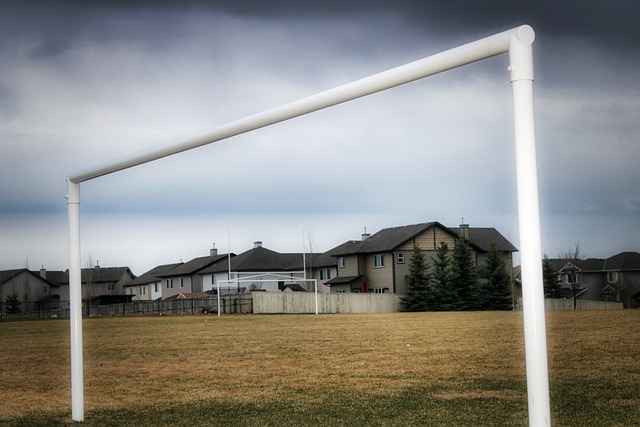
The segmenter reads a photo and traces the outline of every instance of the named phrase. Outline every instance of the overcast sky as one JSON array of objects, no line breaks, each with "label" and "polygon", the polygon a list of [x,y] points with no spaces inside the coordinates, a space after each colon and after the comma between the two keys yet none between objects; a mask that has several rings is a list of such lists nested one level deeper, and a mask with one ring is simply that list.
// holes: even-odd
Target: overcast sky
[{"label": "overcast sky", "polygon": [[[65,178],[77,171],[201,131],[524,24],[534,27],[535,96],[543,251],[553,258],[579,242],[584,256],[605,258],[621,251],[640,251],[640,89],[637,78],[640,67],[639,3],[634,0],[538,1],[534,2],[394,0],[384,1],[130,1],[1,1],[0,5],[0,268],[68,269],[68,249]],[[432,221],[455,227],[463,220],[473,227],[495,227],[518,247],[512,104],[506,54],[264,129],[82,184],[82,266],[91,258],[104,266],[129,266],[138,275],[155,266],[206,255],[213,242],[220,251],[244,252],[257,240],[280,252],[302,252],[303,242],[317,253],[381,228]]]}]

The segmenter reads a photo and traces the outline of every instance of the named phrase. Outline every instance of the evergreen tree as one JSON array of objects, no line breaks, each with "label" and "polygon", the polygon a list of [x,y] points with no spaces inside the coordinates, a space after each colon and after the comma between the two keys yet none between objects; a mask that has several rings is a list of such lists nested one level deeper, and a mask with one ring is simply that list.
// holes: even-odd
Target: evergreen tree
[{"label": "evergreen tree", "polygon": [[483,288],[486,289],[483,309],[492,310],[512,310],[511,279],[506,270],[504,262],[495,242],[492,243],[485,259],[485,264],[482,270],[482,277],[485,281]]},{"label": "evergreen tree", "polygon": [[6,312],[9,314],[16,314],[21,312],[21,302],[17,293],[17,292],[12,293],[14,294],[8,295],[7,296],[6,301],[7,305]]},{"label": "evergreen tree", "polygon": [[545,253],[543,261],[543,280],[544,294],[546,298],[562,298],[561,282],[547,255]]},{"label": "evergreen tree", "polygon": [[458,239],[455,244],[452,256],[451,275],[452,286],[457,290],[458,299],[457,310],[476,310],[480,309],[481,302],[476,299],[478,294],[478,277],[474,263],[471,255],[471,251],[464,239]]},{"label": "evergreen tree", "polygon": [[415,245],[413,253],[410,263],[410,272],[408,280],[408,284],[407,297],[403,299],[409,311],[423,311],[432,310],[433,299],[432,290],[432,277],[429,271],[429,267],[421,250]]},{"label": "evergreen tree", "polygon": [[458,303],[458,296],[455,288],[453,288],[451,280],[451,259],[449,255],[449,249],[446,242],[441,242],[436,251],[436,258],[432,258],[434,269],[434,278],[433,295],[434,301],[432,305],[433,309],[437,311],[449,311],[457,309]]}]

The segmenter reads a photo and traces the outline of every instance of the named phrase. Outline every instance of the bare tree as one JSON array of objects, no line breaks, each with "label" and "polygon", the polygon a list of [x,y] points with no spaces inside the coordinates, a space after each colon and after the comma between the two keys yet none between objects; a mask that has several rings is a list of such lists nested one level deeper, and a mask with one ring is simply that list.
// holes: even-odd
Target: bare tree
[{"label": "bare tree", "polygon": [[89,254],[86,264],[85,263],[86,269],[86,283],[87,295],[90,299],[94,296],[93,294],[94,292],[92,279],[93,273],[93,262],[91,254]]},{"label": "bare tree", "polygon": [[575,248],[565,251],[560,254],[560,258],[565,262],[565,266],[560,271],[567,276],[567,280],[572,289],[573,309],[577,310],[577,296],[579,291],[586,282],[586,277],[581,272],[579,265],[583,257],[581,253],[579,243],[576,243]]}]

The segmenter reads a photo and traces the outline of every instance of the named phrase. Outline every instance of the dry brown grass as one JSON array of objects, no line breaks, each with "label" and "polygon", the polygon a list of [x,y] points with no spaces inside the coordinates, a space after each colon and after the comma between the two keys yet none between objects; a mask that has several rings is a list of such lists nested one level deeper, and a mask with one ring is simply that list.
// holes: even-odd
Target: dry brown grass
[{"label": "dry brown grass", "polygon": [[[509,415],[520,421],[526,417],[526,400],[522,312],[487,312],[483,313],[404,313],[365,315],[207,316],[187,316],[84,319],[85,375],[85,404],[88,412],[207,402],[231,402],[241,405],[296,400],[301,405],[328,405],[333,395],[378,397],[382,399],[422,390],[430,394],[431,399],[446,401],[461,399],[497,399],[518,402],[518,413]],[[632,311],[605,312],[548,312],[549,360],[552,386],[565,396],[574,384],[581,384],[585,395],[596,400],[606,397],[624,407],[639,403],[637,393],[631,396],[592,386],[605,378],[619,378],[623,385],[640,383],[640,330],[637,326],[640,312]],[[0,377],[0,418],[35,413],[68,412],[70,407],[68,321],[0,322],[0,338],[3,344],[3,362]],[[556,404],[553,410],[562,412],[564,407]]]}]

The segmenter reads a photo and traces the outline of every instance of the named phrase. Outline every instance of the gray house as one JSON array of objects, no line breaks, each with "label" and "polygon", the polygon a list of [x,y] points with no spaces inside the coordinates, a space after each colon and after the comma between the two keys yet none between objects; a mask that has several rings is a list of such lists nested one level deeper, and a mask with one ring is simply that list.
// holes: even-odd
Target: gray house
[{"label": "gray house", "polygon": [[7,299],[15,299],[19,304],[14,308],[21,312],[32,312],[44,309],[55,309],[60,308],[61,303],[59,285],[46,279],[46,275],[43,269],[39,274],[23,267],[23,269],[8,270],[0,271],[0,314],[5,315],[9,307],[7,304]]},{"label": "gray house", "polygon": [[185,263],[181,263],[157,275],[161,282],[161,289],[162,299],[166,299],[180,294],[197,293],[203,292],[203,284],[201,272],[216,263],[227,258],[227,254],[218,254],[216,249],[211,249],[209,256],[199,257],[193,259]]},{"label": "gray house", "polygon": [[576,299],[599,301],[622,302],[625,308],[639,308],[640,290],[640,252],[622,252],[611,257],[604,259],[589,258],[584,260],[550,259],[551,264],[558,273],[565,299],[573,299],[573,288],[575,283]]},{"label": "gray house", "polygon": [[[300,286],[290,286],[286,289],[314,291],[313,284],[301,279],[317,279],[318,291],[323,292],[329,291],[324,283],[336,275],[336,259],[325,254],[315,253],[281,253],[265,248],[260,241],[256,241],[253,248],[240,254],[231,257],[230,266],[227,259],[223,259],[201,271],[203,286],[205,291],[218,289],[221,282],[224,289],[234,287],[242,291],[283,291],[289,285],[295,284]],[[243,280],[244,282],[227,283],[231,280]]]}]

